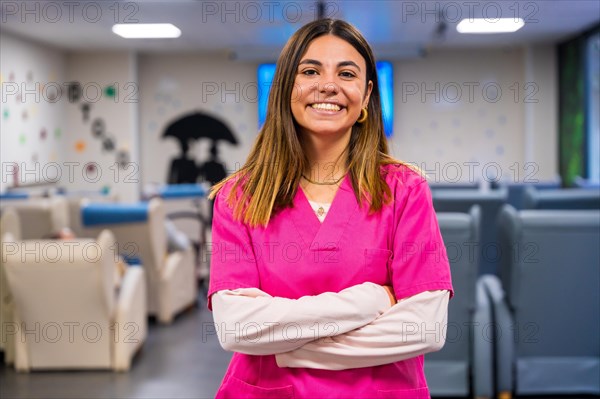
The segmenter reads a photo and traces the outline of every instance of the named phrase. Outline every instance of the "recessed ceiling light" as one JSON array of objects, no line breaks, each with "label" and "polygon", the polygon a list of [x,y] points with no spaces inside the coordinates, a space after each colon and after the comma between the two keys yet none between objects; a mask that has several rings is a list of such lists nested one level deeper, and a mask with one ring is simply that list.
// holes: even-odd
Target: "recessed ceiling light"
[{"label": "recessed ceiling light", "polygon": [[464,19],[458,23],[456,28],[459,33],[472,34],[508,33],[516,32],[524,26],[524,22],[522,18],[500,18],[496,19],[480,18],[470,18],[468,19]]},{"label": "recessed ceiling light", "polygon": [[172,24],[168,23],[144,24],[133,23],[131,24],[116,24],[112,27],[112,31],[116,34],[124,38],[131,39],[142,39],[147,38],[151,39],[156,38],[177,38],[181,36],[181,30]]}]

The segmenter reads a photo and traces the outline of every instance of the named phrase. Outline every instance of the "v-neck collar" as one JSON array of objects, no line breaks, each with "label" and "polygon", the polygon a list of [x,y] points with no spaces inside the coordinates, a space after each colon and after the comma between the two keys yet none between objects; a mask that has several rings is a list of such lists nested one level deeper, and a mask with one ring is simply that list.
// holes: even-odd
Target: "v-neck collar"
[{"label": "v-neck collar", "polygon": [[346,174],[332,202],[328,213],[323,222],[320,221],[312,208],[306,195],[300,186],[299,186],[294,199],[294,207],[290,209],[293,222],[296,227],[301,238],[306,246],[311,250],[317,251],[322,250],[335,250],[339,248],[339,240],[347,225],[352,215],[357,211],[358,205],[353,191],[349,173]]}]

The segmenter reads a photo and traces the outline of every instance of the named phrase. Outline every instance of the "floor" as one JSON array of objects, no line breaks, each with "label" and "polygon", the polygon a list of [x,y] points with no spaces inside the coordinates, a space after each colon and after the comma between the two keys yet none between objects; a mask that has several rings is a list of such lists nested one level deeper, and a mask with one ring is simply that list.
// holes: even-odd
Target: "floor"
[{"label": "floor", "polygon": [[163,326],[151,321],[149,328],[149,336],[141,352],[137,354],[130,371],[126,373],[119,373],[108,371],[50,372],[17,373],[11,368],[4,366],[0,368],[0,395],[1,399],[66,398],[88,399],[97,398],[187,398],[192,399],[213,398],[232,356],[221,348],[215,335],[211,335],[212,316],[208,310],[203,296],[201,294],[197,306],[178,316],[171,326]]}]

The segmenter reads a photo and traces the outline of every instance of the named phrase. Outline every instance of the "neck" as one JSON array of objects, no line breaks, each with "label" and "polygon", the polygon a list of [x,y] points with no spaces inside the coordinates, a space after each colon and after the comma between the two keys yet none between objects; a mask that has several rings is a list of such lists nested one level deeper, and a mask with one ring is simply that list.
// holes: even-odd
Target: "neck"
[{"label": "neck", "polygon": [[350,136],[349,132],[341,136],[337,135],[327,135],[305,134],[303,136],[302,145],[309,162],[308,168],[304,172],[305,175],[313,180],[318,181],[336,180],[345,174],[348,156],[348,149]]}]

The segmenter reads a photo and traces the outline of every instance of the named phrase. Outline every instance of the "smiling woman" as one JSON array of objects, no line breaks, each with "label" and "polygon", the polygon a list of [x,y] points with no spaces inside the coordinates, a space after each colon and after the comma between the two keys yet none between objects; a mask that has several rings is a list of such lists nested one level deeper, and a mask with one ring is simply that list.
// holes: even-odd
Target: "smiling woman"
[{"label": "smiling woman", "polygon": [[419,172],[389,156],[383,125],[375,60],[367,42],[355,28],[341,20],[321,19],[302,27],[287,43],[278,60],[265,123],[243,168],[214,186],[210,198],[215,198],[209,300],[222,347],[235,352],[216,398],[272,398],[355,397],[429,398],[423,367],[423,354],[440,349],[444,342],[447,308],[452,289],[448,260],[433,209],[428,184]]}]

